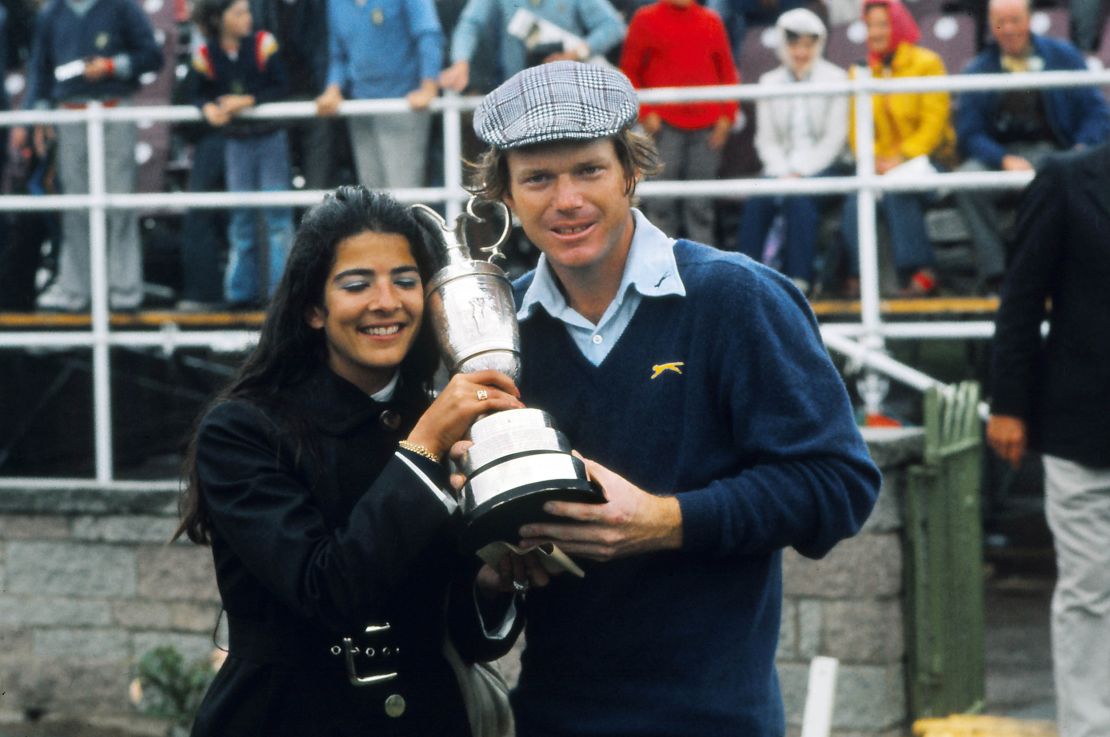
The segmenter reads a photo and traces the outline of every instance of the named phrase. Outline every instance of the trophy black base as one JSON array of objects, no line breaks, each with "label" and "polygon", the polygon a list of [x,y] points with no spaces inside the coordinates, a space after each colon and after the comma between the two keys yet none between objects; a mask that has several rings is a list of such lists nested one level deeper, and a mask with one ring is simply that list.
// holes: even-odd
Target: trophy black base
[{"label": "trophy black base", "polygon": [[598,485],[584,478],[546,480],[522,485],[502,492],[463,514],[463,528],[460,538],[460,547],[464,552],[472,553],[494,542],[507,542],[515,544],[520,540],[519,529],[524,524],[543,521],[558,521],[567,522],[568,519],[549,514],[542,509],[543,504],[549,501],[562,501],[599,504],[606,501],[602,490]]}]

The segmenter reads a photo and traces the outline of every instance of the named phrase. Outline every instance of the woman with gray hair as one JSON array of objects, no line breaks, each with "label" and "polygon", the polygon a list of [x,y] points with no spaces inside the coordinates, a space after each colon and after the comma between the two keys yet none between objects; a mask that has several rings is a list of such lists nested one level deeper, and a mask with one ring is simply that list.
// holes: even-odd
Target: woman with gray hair
[{"label": "woman with gray hair", "polygon": [[[844,151],[848,130],[848,97],[805,94],[801,89],[797,96],[759,100],[757,104],[755,145],[763,165],[763,177],[781,179],[829,175]],[[755,260],[763,260],[764,246],[776,216],[782,216],[781,271],[792,279],[804,293],[812,286],[818,215],[818,198],[812,195],[752,197],[745,204],[739,229],[739,249]],[[777,49],[782,65],[760,76],[760,84],[819,83],[846,80],[846,72],[822,57],[827,33],[824,25],[814,12],[801,8],[782,14],[776,23],[779,39]]]}]

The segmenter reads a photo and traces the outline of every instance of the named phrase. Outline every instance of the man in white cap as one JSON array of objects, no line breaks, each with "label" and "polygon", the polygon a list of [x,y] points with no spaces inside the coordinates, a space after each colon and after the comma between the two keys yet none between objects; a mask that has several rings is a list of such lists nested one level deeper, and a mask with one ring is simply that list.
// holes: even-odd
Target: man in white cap
[{"label": "man in white cap", "polygon": [[880,478],[856,427],[843,383],[829,359],[806,301],[788,279],[742,256],[665,235],[631,205],[636,182],[658,164],[651,141],[631,131],[639,107],[629,79],[612,69],[566,61],[525,69],[488,95],[475,114],[475,131],[490,147],[478,164],[476,192],[507,203],[542,254],[538,267],[515,284],[521,326],[523,373],[520,385],[525,403],[547,410],[587,460],[587,468],[606,493],[605,505],[548,502],[546,510],[567,522],[527,524],[519,530],[524,545],[551,541],[584,563],[584,579],[562,576],[527,594],[527,643],[513,703],[519,737],[574,735],[783,735],[785,719],[774,666],[781,607],[781,550],[787,545],[816,558],[859,529],[877,497]]}]

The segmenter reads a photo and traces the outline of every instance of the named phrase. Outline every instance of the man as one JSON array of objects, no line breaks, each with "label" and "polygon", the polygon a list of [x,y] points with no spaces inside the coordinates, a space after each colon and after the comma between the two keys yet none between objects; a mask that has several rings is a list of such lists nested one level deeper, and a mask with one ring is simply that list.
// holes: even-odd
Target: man
[{"label": "man", "polygon": [[[1045,163],[1020,203],[1016,257],[1003,286],[994,339],[992,412],[987,429],[988,443],[1002,457],[1017,467],[1029,447],[1043,453],[1047,518],[1055,540],[1058,575],[1052,606],[1052,644],[1060,737],[1090,737],[1110,735],[1110,412],[1110,328],[1110,198],[1110,147],[1109,143],[1092,150],[1063,155]],[[1047,318],[1050,324],[1048,339],[1042,341],[1041,324]]]},{"label": "man", "polygon": [[[1097,86],[1068,88],[967,93],[960,96],[956,117],[957,137],[962,154],[969,159],[960,167],[960,171],[1033,171],[1053,152],[1101,143],[1110,133],[1110,108]],[[983,51],[964,69],[967,74],[1015,72],[1086,70],[1083,56],[1068,42],[1031,33],[1029,0],[991,0],[987,13],[995,43]],[[982,190],[957,190],[956,201],[968,225],[974,243],[980,285],[987,291],[996,291],[1004,273],[1006,256],[995,206],[999,193]]]},{"label": "man", "polygon": [[[636,88],[739,84],[739,79],[724,27],[718,15],[691,0],[660,0],[638,10],[631,21],[620,59],[620,67]],[[668,178],[679,180],[716,178],[723,150],[739,105],[734,101],[641,106],[641,125],[653,137],[662,157]],[[706,243],[714,238],[714,201],[709,198],[659,198],[651,203],[649,213],[666,232],[677,232],[681,224],[688,239]]]},{"label": "man", "polygon": [[[442,72],[439,81],[444,88],[460,92],[466,90],[470,83],[470,64],[477,53],[494,53],[490,50],[479,50],[479,42],[486,36],[489,29],[494,29],[499,42],[500,82],[534,63],[573,59],[584,60],[592,56],[604,54],[621,42],[626,28],[619,14],[608,0],[573,0],[523,3],[519,0],[469,0],[459,18],[452,36],[450,54],[451,65]],[[582,43],[572,49],[551,49],[539,58],[531,59],[524,40],[510,32],[509,26],[515,15],[523,9],[532,14],[536,26],[541,22],[553,24],[561,29],[582,39]]]},{"label": "man", "polygon": [[[135,0],[51,0],[42,11],[37,22],[28,74],[29,78],[24,107],[82,109],[92,100],[110,108],[124,103],[139,88],[141,75],[161,69],[164,58],[149,21]],[[56,277],[51,287],[38,298],[41,309],[77,312],[88,309],[90,298],[89,219],[86,211],[70,210],[63,214],[64,241],[60,250]],[[110,307],[119,310],[136,309],[143,301],[142,255],[135,210],[112,210],[107,215],[108,274]],[[124,193],[134,191],[136,174],[135,156],[136,128],[131,122],[106,125],[104,158],[107,192]],[[85,124],[58,125],[58,172],[65,194],[88,193],[88,154]],[[15,128],[12,137],[12,147],[19,150],[26,143],[25,129]],[[34,136],[41,149],[42,128]]]},{"label": "man", "polygon": [[781,549],[787,545],[816,558],[859,529],[876,499],[880,478],[858,433],[841,379],[830,362],[806,302],[789,280],[747,258],[665,235],[631,205],[636,182],[659,164],[650,140],[631,131],[639,106],[628,78],[609,68],[558,61],[523,71],[487,96],[475,114],[475,132],[491,147],[478,165],[479,195],[505,201],[542,254],[538,266],[515,284],[521,322],[523,400],[549,412],[582,454],[608,501],[600,505],[549,502],[547,509],[567,522],[528,524],[519,530],[525,545],[551,541],[584,563],[586,578],[557,577],[526,599],[527,643],[514,702],[518,735],[740,735],[758,737],[784,734],[784,716],[774,666],[781,607]]}]

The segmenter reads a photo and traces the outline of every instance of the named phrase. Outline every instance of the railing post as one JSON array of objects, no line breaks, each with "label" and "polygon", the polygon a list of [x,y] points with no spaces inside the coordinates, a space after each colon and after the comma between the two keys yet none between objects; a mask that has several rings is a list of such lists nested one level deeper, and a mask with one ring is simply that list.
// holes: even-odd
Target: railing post
[{"label": "railing post", "polygon": [[461,213],[463,196],[462,141],[462,117],[459,105],[460,97],[458,93],[447,91],[444,95],[443,121],[444,184],[449,193],[444,204],[447,222],[455,222],[455,218]]},{"label": "railing post", "polygon": [[[92,341],[92,371],[95,429],[95,466],[97,482],[110,482],[113,477],[113,462],[109,332],[110,328],[107,265],[105,142],[105,124],[104,109],[99,102],[91,102],[88,107],[87,136],[90,205],[89,216],[90,281]],[[77,247],[81,244],[70,244]]]},{"label": "railing post", "polygon": [[[855,71],[855,95],[854,99],[856,158],[856,174],[862,180],[857,199],[858,255],[860,287],[862,335],[861,342],[867,349],[883,351],[884,343],[881,331],[881,317],[879,303],[878,243],[876,221],[876,207],[873,105],[873,97],[869,87],[872,77],[870,69],[865,66],[856,66]],[[859,384],[866,414],[880,414],[882,402],[886,395],[887,383],[872,369],[866,368]]]}]

